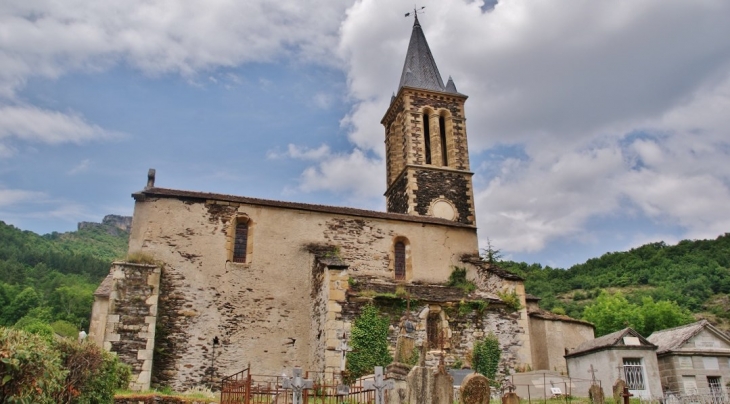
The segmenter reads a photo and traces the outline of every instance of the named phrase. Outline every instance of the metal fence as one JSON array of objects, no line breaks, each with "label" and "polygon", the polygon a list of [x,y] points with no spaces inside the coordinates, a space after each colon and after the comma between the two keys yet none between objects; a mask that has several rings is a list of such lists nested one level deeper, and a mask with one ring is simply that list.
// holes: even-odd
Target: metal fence
[{"label": "metal fence", "polygon": [[[287,376],[259,375],[250,375],[250,369],[246,369],[223,379],[221,385],[221,404],[291,404],[293,400],[292,391],[284,388],[284,380]],[[371,404],[375,402],[375,390],[365,390],[363,384],[365,380],[361,379],[344,389],[335,374],[309,371],[304,373],[304,378],[313,382],[311,388],[304,389],[302,393],[302,400],[304,404],[327,404],[334,403]]]}]

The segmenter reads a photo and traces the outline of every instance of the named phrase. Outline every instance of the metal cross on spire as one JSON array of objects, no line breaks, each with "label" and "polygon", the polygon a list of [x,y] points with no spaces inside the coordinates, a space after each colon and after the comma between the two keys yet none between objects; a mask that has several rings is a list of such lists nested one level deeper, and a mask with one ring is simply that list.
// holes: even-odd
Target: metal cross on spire
[{"label": "metal cross on spire", "polygon": [[417,8],[414,4],[414,7],[413,12],[411,12],[405,13],[405,17],[409,17],[412,13],[417,20],[417,15],[420,13],[424,13],[425,6],[420,7],[422,8]]}]

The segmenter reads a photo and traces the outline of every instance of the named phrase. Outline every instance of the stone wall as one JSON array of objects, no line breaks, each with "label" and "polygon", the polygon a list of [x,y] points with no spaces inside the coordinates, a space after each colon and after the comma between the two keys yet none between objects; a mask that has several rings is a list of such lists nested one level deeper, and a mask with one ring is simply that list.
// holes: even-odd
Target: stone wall
[{"label": "stone wall", "polygon": [[404,171],[398,178],[388,189],[385,194],[387,203],[387,211],[395,213],[408,213],[409,209],[409,197],[407,188],[408,182],[408,171]]},{"label": "stone wall", "polygon": [[132,367],[132,380],[129,387],[134,390],[142,390],[149,389],[150,385],[159,294],[160,268],[153,265],[137,264],[121,262],[114,262],[110,271],[113,281],[108,299],[104,341],[104,348],[117,354],[122,362],[128,364]]},{"label": "stone wall", "polygon": [[429,211],[434,200],[441,198],[448,200],[453,204],[457,212],[457,216],[456,221],[466,224],[475,224],[475,218],[474,208],[472,200],[471,178],[471,173],[456,172],[430,169],[414,169],[414,175],[416,183],[416,188],[414,191],[415,211],[421,215],[430,215]]}]

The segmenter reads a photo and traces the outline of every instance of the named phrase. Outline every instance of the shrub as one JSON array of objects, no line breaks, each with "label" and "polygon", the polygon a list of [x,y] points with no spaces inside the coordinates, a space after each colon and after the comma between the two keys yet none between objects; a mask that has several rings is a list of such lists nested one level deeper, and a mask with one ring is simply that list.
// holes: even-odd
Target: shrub
[{"label": "shrub", "polygon": [[56,347],[60,353],[62,365],[68,372],[64,382],[63,389],[55,395],[56,402],[87,404],[106,402],[112,402],[115,390],[127,387],[131,372],[128,366],[121,364],[116,356],[103,350],[93,343],[88,341],[80,343],[65,339],[57,342]]},{"label": "shrub", "polygon": [[13,328],[31,333],[39,336],[43,338],[48,341],[52,340],[54,336],[54,331],[52,327],[48,324],[40,319],[33,317],[25,316],[17,321]]},{"label": "shrub", "polygon": [[522,309],[522,306],[518,295],[514,289],[510,292],[504,291],[497,293],[498,297],[504,302],[506,306],[512,310],[516,311]]},{"label": "shrub", "polygon": [[375,366],[385,366],[393,361],[388,349],[388,336],[389,322],[387,318],[380,316],[377,308],[371,305],[367,305],[363,309],[360,315],[355,320],[351,332],[351,343],[353,350],[347,354],[347,377],[348,381],[353,381],[360,377],[373,371]]},{"label": "shrub", "polygon": [[472,355],[472,363],[475,371],[483,375],[492,381],[495,380],[501,355],[501,351],[497,337],[492,333],[490,332],[483,340],[475,342]]},{"label": "shrub", "polygon": [[53,403],[57,402],[52,396],[62,389],[62,382],[67,372],[61,369],[61,361],[57,352],[51,349],[49,342],[39,336],[20,330],[5,328],[0,327],[0,395],[6,403]]},{"label": "shrub", "polygon": [[66,321],[62,320],[58,320],[50,324],[51,327],[55,333],[64,337],[68,338],[77,339],[79,331],[76,326]]},{"label": "shrub", "polygon": [[463,292],[468,294],[476,289],[476,285],[471,281],[467,280],[467,269],[462,267],[454,267],[452,272],[446,284],[447,286],[460,288]]}]

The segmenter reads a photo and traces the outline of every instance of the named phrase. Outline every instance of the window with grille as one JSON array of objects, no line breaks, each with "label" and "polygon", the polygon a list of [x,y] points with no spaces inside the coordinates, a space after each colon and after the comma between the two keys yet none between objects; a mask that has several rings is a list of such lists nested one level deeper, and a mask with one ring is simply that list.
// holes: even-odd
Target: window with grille
[{"label": "window with grille", "polygon": [[405,280],[406,276],[406,252],[405,243],[401,241],[397,241],[395,245],[395,280]]},{"label": "window with grille", "polygon": [[644,372],[641,358],[623,358],[624,378],[628,387],[631,390],[645,390]]},{"label": "window with grille", "polygon": [[233,258],[233,262],[244,263],[246,262],[247,247],[248,239],[248,221],[237,223],[235,231],[234,247]]},{"label": "window with grille", "polygon": [[723,389],[721,381],[721,377],[717,376],[707,376],[707,379],[710,392],[715,397],[724,395],[723,394]]}]

